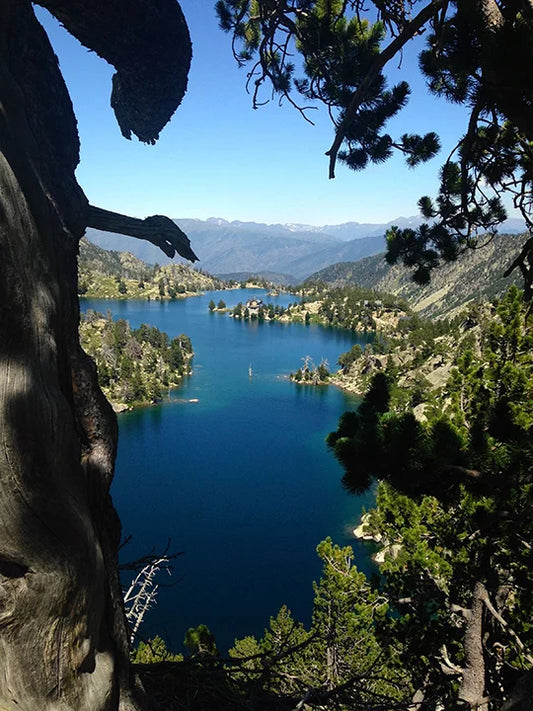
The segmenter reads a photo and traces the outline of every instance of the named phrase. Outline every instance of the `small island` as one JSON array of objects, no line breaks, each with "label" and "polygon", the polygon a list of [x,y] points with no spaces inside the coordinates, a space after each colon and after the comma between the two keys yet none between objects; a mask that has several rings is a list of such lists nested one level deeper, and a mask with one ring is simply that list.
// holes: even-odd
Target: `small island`
[{"label": "small island", "polygon": [[193,351],[190,339],[183,334],[173,339],[155,327],[143,324],[137,329],[132,329],[125,319],[112,320],[110,312],[107,316],[89,310],[80,322],[80,337],[83,348],[93,359],[97,366],[100,386],[114,408],[118,412],[136,407],[158,403],[167,395],[170,389],[178,386],[184,375],[189,373]]},{"label": "small island", "polygon": [[330,374],[328,361],[323,358],[317,367],[314,363],[310,356],[305,356],[303,359],[304,363],[301,367],[297,369],[295,373],[290,372],[290,381],[300,384],[317,385],[327,384],[330,379]]}]

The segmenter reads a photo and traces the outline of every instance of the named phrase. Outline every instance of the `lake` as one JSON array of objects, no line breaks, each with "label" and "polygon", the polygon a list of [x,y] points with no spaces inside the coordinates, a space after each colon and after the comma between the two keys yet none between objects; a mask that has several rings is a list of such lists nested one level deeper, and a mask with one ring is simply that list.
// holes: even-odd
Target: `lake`
[{"label": "lake", "polygon": [[209,311],[208,301],[222,299],[231,307],[252,297],[283,305],[296,300],[291,294],[268,298],[263,290],[229,290],[171,302],[82,300],[82,310],[111,311],[114,318],[126,318],[134,329],[144,322],[157,327],[173,338],[183,332],[191,338],[195,353],[190,376],[160,405],[121,414],[118,461],[112,495],[123,524],[123,535],[133,539],[122,551],[122,558],[129,561],[156,549],[184,553],[175,560],[173,577],[162,578],[157,604],[147,615],[141,631],[144,638],[160,634],[174,651],[180,649],[186,629],[204,622],[216,636],[220,649],[225,652],[237,637],[260,634],[283,603],[288,605],[295,617],[309,624],[313,594],[312,581],[320,577],[321,566],[314,549],[328,534],[340,545],[353,545],[360,569],[369,570],[368,550],[352,536],[363,505],[371,506],[372,496],[358,498],[348,495],[341,486],[342,471],[323,441],[345,410],[355,408],[358,400],[331,386],[301,386],[290,382],[287,375],[301,366],[303,357],[310,356],[317,365],[325,357],[334,370],[338,356],[357,342],[364,344],[366,337],[342,330],[313,325],[247,322]]}]

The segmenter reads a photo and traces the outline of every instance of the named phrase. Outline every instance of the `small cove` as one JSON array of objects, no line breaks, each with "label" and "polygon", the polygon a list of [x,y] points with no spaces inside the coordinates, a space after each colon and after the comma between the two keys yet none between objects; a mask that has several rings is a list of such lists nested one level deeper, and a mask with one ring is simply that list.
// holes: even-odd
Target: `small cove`
[{"label": "small cove", "polygon": [[358,499],[347,494],[340,485],[342,470],[327,449],[323,438],[334,428],[341,413],[357,406],[357,399],[333,387],[298,386],[288,381],[288,373],[297,369],[308,354],[317,363],[325,357],[333,369],[340,353],[366,338],[350,332],[311,325],[246,322],[208,311],[208,301],[223,299],[230,307],[253,296],[284,305],[296,298],[288,294],[268,298],[263,290],[220,291],[172,302],[82,300],[82,310],[89,308],[128,320],[133,328],[145,322],[167,332],[171,338],[185,332],[191,338],[195,354],[192,364],[193,374],[160,405],[121,414],[117,469],[112,494],[123,524],[124,535],[132,535],[132,541],[121,553],[125,561],[169,545],[173,552],[184,551],[175,561],[173,578],[162,579],[157,604],[147,615],[142,631],[144,637],[161,634],[172,649],[179,649],[186,629],[204,622],[216,636],[220,649],[225,652],[236,637],[261,633],[281,605],[286,603],[296,617],[308,624],[313,594],[311,582],[319,577],[321,567],[314,548],[328,534],[337,544],[354,546],[359,567],[368,570],[368,551],[351,536],[363,506],[372,504],[372,495]]}]

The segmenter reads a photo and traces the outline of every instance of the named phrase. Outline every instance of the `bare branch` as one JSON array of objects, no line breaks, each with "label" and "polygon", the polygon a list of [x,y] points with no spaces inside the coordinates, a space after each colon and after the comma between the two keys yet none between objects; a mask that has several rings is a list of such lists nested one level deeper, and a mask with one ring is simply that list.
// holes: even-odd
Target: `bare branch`
[{"label": "bare branch", "polygon": [[527,647],[521,640],[515,631],[510,627],[508,623],[500,614],[493,605],[486,589],[484,588],[481,598],[487,608],[491,614],[498,622],[507,633],[511,636],[522,653],[526,661],[533,667],[533,656],[527,651]]},{"label": "bare branch", "polygon": [[154,215],[143,220],[127,216],[89,205],[87,226],[100,230],[127,235],[150,242],[160,248],[165,254],[171,258],[178,254],[192,262],[198,261],[198,258],[190,247],[190,241],[183,231],[169,218],[161,215]]},{"label": "bare branch", "polygon": [[132,644],[145,616],[146,612],[154,605],[159,586],[156,582],[156,575],[161,571],[165,571],[169,576],[173,573],[168,556],[163,556],[154,559],[142,568],[124,594],[124,603],[126,618],[130,626],[130,644]]},{"label": "bare branch", "polygon": [[448,675],[457,676],[462,676],[465,670],[453,663],[449,658],[449,657],[446,645],[441,646],[441,652],[443,661],[440,664],[442,670],[444,674]]}]

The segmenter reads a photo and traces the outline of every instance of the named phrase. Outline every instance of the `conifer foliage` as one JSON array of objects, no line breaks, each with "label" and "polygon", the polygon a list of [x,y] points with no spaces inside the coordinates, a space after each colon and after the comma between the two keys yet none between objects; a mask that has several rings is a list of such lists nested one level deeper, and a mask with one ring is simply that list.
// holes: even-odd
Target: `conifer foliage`
[{"label": "conifer foliage", "polygon": [[346,413],[327,441],[345,469],[344,483],[351,491],[363,491],[379,478],[377,505],[366,520],[366,533],[382,543],[383,547],[383,592],[398,615],[390,619],[387,634],[402,646],[401,660],[412,675],[412,682],[426,698],[427,708],[453,708],[459,703],[490,709],[502,708],[520,674],[533,667],[533,638],[531,634],[533,503],[533,411],[531,407],[532,320],[520,293],[514,286],[495,308],[495,313],[476,327],[476,337],[458,356],[448,384],[444,408],[420,423],[395,395],[393,383],[383,374],[376,376],[358,412]]},{"label": "conifer foliage", "polygon": [[[480,234],[493,233],[506,216],[504,197],[521,211],[528,229],[533,228],[533,93],[529,70],[533,63],[533,13],[529,2],[427,0],[423,2],[379,0],[366,4],[360,0],[219,0],[216,5],[221,27],[232,35],[234,55],[239,63],[252,65],[247,77],[255,108],[265,101],[265,86],[297,107],[308,120],[312,110],[306,100],[325,104],[334,123],[334,139],[328,152],[330,177],[334,177],[337,159],[356,171],[388,159],[396,149],[403,153],[410,167],[434,157],[439,149],[439,138],[433,130],[423,135],[391,136],[385,124],[405,106],[411,90],[405,80],[388,88],[383,73],[390,61],[397,67],[404,47],[424,34],[426,44],[419,57],[419,67],[435,97],[466,106],[469,112],[463,135],[441,169],[437,199],[424,196],[417,203],[426,222],[416,229],[392,227],[387,234],[389,262],[402,261],[413,269],[413,279],[425,284],[440,260],[453,261],[467,248],[478,246]],[[528,236],[522,252],[512,266],[521,270],[528,299],[533,293],[533,239]]]}]

